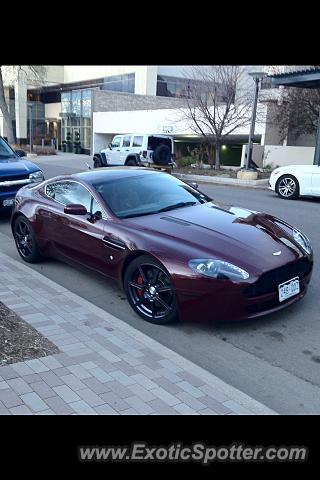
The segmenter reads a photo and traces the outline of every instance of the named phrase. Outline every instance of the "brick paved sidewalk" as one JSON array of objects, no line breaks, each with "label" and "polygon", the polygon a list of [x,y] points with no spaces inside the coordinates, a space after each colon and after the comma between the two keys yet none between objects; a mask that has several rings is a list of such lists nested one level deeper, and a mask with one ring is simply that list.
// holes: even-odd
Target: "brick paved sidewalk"
[{"label": "brick paved sidewalk", "polygon": [[0,367],[0,414],[203,414],[277,414],[243,393],[122,321],[67,290],[20,262],[0,253],[0,300],[60,348],[62,353]]}]

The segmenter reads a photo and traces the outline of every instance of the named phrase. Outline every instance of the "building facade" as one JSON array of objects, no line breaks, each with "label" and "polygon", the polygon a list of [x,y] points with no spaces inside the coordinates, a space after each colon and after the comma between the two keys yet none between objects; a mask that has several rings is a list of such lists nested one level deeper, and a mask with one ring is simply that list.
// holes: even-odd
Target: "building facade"
[{"label": "building facade", "polygon": [[[83,153],[92,154],[105,147],[115,134],[143,132],[150,133],[163,133],[170,132],[174,137],[178,153],[186,154],[188,145],[199,142],[199,135],[182,119],[180,110],[192,79],[191,66],[128,66],[87,66],[61,65],[45,67],[45,75],[37,85],[31,83],[25,70],[13,79],[8,78],[5,91],[13,122],[16,138],[19,143],[30,143],[30,134],[33,144],[48,145],[53,141],[61,149],[67,148],[65,143],[68,137],[73,142],[78,132]],[[226,141],[224,155],[229,148],[229,155],[234,165],[240,165],[243,146],[248,141],[249,125],[234,132]],[[268,114],[263,124],[256,123],[255,143],[279,145],[283,142],[278,138],[276,126],[268,122]],[[244,84],[240,88],[255,87],[249,75],[244,77]],[[0,134],[6,137],[5,124],[0,116]],[[267,70],[262,66],[246,66],[248,71]],[[267,82],[262,88],[268,90]]]}]

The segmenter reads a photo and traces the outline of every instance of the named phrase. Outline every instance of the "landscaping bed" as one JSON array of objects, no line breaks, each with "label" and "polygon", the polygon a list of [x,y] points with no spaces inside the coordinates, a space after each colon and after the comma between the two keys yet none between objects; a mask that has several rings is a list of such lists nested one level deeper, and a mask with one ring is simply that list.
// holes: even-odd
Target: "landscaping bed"
[{"label": "landscaping bed", "polygon": [[46,356],[59,353],[58,347],[51,342],[1,302],[0,303],[0,366]]},{"label": "landscaping bed", "polygon": [[[237,179],[237,170],[229,169],[231,170],[220,169],[222,170],[215,170],[210,168],[200,169],[202,168],[179,167],[178,168],[174,168],[173,173],[182,174],[196,175],[217,176],[227,178],[232,178]],[[270,176],[270,172],[266,171],[266,172],[258,172],[258,179],[268,179]]]}]

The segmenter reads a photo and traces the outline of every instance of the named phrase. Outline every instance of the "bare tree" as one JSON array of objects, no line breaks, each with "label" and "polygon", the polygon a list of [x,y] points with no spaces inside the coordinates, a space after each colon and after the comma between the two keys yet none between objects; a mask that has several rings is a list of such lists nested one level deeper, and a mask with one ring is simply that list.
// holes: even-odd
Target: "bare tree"
[{"label": "bare tree", "polygon": [[282,141],[286,138],[289,131],[293,138],[296,138],[301,135],[315,133],[319,116],[320,108],[320,89],[304,89],[291,87],[289,88],[285,88],[282,96],[282,100],[273,111],[270,121],[273,125],[277,127],[279,131],[279,136]]},{"label": "bare tree", "polygon": [[[273,94],[267,95],[266,93],[265,99],[274,104],[274,108],[270,109],[269,113],[268,123],[272,126],[277,128],[280,141],[284,141],[287,137],[289,132],[293,139],[306,134],[314,134],[317,127],[320,110],[320,89],[299,88],[291,87],[281,87],[280,93],[275,98]],[[288,66],[285,70],[277,66],[271,69],[270,73],[275,74],[288,72]],[[309,69],[313,67],[320,68],[315,65],[314,66],[296,67],[290,67],[290,71],[295,70],[300,70]]]},{"label": "bare tree", "polygon": [[41,85],[43,81],[45,74],[46,70],[44,66],[36,66],[32,65],[24,66],[20,65],[14,66],[6,66],[0,65],[0,109],[2,113],[6,126],[8,142],[11,143],[15,143],[15,139],[11,117],[8,106],[6,101],[4,87],[4,82],[3,77],[5,76],[7,85],[14,86],[15,82],[19,79],[19,75],[24,75],[28,83],[32,85]]},{"label": "bare tree", "polygon": [[[183,120],[187,120],[191,129],[202,136],[206,144],[211,147],[208,151],[214,150],[214,157],[210,160],[211,168],[220,169],[220,147],[228,135],[235,133],[239,128],[247,126],[251,120],[253,96],[253,82],[248,76],[245,68],[240,66],[215,65],[204,67],[194,65],[188,73],[189,83],[186,93],[185,105],[180,110]],[[261,115],[259,110],[259,120]]]}]

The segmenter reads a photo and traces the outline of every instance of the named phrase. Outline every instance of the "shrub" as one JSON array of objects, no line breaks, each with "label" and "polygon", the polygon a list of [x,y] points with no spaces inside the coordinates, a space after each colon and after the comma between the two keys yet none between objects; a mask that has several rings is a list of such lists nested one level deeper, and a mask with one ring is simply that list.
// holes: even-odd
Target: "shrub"
[{"label": "shrub", "polygon": [[196,162],[194,158],[190,156],[184,156],[186,157],[181,157],[178,161],[179,168],[180,167],[187,167]]}]

